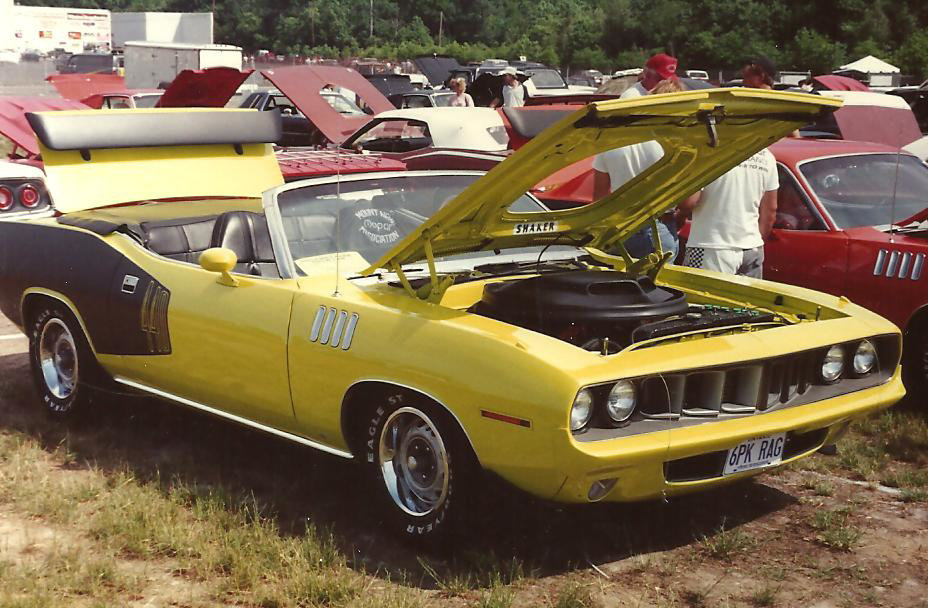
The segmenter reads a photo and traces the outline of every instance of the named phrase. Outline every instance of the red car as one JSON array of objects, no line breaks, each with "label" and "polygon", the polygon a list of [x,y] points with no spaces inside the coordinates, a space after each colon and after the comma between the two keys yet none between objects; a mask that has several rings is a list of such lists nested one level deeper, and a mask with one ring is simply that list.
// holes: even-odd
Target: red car
[{"label": "red car", "polygon": [[778,162],[780,183],[776,224],[765,248],[764,278],[845,296],[895,322],[904,331],[904,371],[908,391],[922,395],[928,394],[928,294],[926,261],[928,242],[928,167],[914,156],[893,147],[869,143],[807,139],[785,139],[770,147]]}]

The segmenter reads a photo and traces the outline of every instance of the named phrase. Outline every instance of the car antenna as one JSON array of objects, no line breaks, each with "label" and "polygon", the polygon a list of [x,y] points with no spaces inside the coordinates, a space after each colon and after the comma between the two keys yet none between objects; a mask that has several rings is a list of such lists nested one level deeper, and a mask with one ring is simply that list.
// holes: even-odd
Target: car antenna
[{"label": "car antenna", "polygon": [[[899,167],[901,159],[901,148],[897,146],[894,180],[894,184],[891,205],[890,230],[889,243],[894,245],[894,240],[896,229],[896,221],[895,216],[897,192]],[[901,132],[900,135],[897,139],[897,143],[901,141]]]},{"label": "car antenna", "polygon": [[[335,232],[335,284],[332,297],[340,297],[339,289],[340,263],[340,217],[341,213],[336,213]],[[336,204],[340,211],[341,200],[340,195],[340,146],[336,146]]]}]

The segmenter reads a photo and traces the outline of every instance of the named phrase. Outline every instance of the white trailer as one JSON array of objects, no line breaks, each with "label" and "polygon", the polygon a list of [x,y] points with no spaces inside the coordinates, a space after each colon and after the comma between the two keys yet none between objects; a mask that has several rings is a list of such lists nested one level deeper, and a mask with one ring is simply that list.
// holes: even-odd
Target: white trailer
[{"label": "white trailer", "polygon": [[171,42],[204,45],[213,43],[214,13],[134,12],[113,12],[112,17],[112,43],[114,49],[123,49],[126,41]]},{"label": "white trailer", "polygon": [[186,69],[199,70],[215,67],[230,67],[242,70],[242,48],[232,45],[210,44],[192,44],[130,41],[125,43],[125,83],[128,88],[156,88],[159,84],[173,81],[179,72]]}]

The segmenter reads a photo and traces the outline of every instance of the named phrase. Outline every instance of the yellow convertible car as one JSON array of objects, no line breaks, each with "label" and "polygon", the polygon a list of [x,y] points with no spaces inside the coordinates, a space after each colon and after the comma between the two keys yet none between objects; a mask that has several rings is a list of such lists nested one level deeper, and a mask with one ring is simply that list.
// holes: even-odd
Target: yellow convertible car
[{"label": "yellow convertible car", "polygon": [[[48,412],[63,416],[89,407],[96,387],[123,386],[189,406],[358,462],[394,530],[414,538],[434,538],[463,515],[486,470],[538,498],[565,503],[645,500],[713,487],[780,466],[835,442],[853,419],[890,405],[905,394],[899,377],[900,333],[894,325],[842,298],[769,282],[673,266],[660,250],[641,260],[628,256],[622,241],[669,207],[792,130],[835,108],[837,101],[799,94],[730,88],[593,103],[554,125],[486,174],[462,171],[351,174],[284,184],[270,145],[281,133],[277,115],[244,110],[159,110],[37,113],[28,117],[40,141],[57,216],[0,222],[0,310],[28,333],[35,381]],[[654,139],[665,152],[659,162],[605,198],[580,208],[550,212],[526,192],[551,173],[610,149]]]}]

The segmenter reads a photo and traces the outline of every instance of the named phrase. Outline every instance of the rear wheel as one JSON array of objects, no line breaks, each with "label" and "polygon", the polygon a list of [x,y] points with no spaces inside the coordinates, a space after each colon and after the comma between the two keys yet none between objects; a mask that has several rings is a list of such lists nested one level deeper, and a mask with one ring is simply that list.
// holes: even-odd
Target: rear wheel
[{"label": "rear wheel", "polygon": [[387,403],[376,408],[368,422],[366,449],[366,465],[388,525],[399,535],[415,541],[426,541],[445,536],[460,523],[466,508],[469,480],[474,468],[470,449],[453,419],[444,411],[428,402],[408,400],[403,394],[390,396]]},{"label": "rear wheel", "polygon": [[88,408],[91,400],[91,391],[88,381],[98,373],[98,365],[78,323],[70,311],[58,304],[46,304],[34,316],[29,331],[31,364],[35,383],[47,412],[56,417],[71,416]]}]

